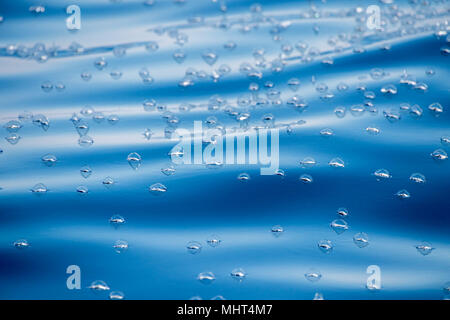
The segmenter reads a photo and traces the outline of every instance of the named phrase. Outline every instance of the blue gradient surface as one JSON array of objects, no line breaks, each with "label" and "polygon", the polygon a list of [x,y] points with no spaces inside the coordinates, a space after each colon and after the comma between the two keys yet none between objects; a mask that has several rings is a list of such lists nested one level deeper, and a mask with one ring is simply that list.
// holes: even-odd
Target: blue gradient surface
[{"label": "blue gradient surface", "polygon": [[[94,293],[89,287],[94,280],[104,280],[112,291],[122,291],[127,299],[208,299],[220,295],[227,299],[312,299],[317,291],[326,299],[443,299],[450,276],[450,160],[436,161],[429,155],[438,148],[450,154],[450,146],[440,139],[450,135],[449,75],[448,1],[433,1],[430,6],[402,1],[310,1],[259,1],[263,10],[259,13],[252,0],[226,0],[227,10],[220,10],[221,1],[188,0],[183,4],[159,0],[153,5],[131,0],[42,1],[45,13],[29,12],[35,1],[0,1],[0,120],[2,125],[24,113],[44,114],[51,123],[47,131],[27,120],[21,121],[20,140],[14,146],[2,138],[11,134],[2,127],[0,162],[0,299],[108,299],[109,292]],[[153,98],[181,121],[177,127],[191,129],[195,120],[203,121],[214,115],[227,129],[241,125],[225,111],[229,107],[252,114],[248,126],[263,126],[262,117],[271,112],[280,131],[280,166],[286,176],[261,176],[259,165],[225,165],[215,170],[203,165],[177,165],[171,177],[160,172],[172,163],[167,155],[178,140],[166,138],[166,112],[144,110],[143,101]],[[259,84],[258,98],[266,98],[268,80],[281,92],[282,105],[262,105],[239,106],[236,99],[249,92],[250,82]],[[193,87],[179,87],[188,67],[209,74],[226,63],[232,70],[217,81],[195,78]],[[85,149],[78,144],[79,135],[70,120],[74,112],[86,122],[95,144]],[[77,3],[81,9],[82,28],[74,33],[66,30],[66,6]],[[381,7],[382,31],[367,30],[365,9],[373,3]],[[366,289],[368,265],[380,266],[382,289],[375,292]],[[348,208],[348,230],[338,236],[330,227],[340,207]],[[68,290],[66,267],[77,264],[81,270],[81,290]],[[361,116],[355,116],[349,108],[368,101],[360,87],[377,95]],[[320,52],[307,62],[294,45],[301,40]],[[238,69],[246,61],[262,72],[262,79],[250,79]],[[426,92],[399,82],[405,71],[419,83],[427,84]],[[79,112],[88,105],[106,117],[100,124]],[[296,94],[305,99],[309,106],[300,112],[286,102]],[[361,249],[352,242],[356,232],[367,232],[370,245]],[[207,104],[215,94],[228,101],[221,109],[212,112]],[[137,171],[132,169],[126,159],[131,152],[139,153],[143,162]],[[65,90],[44,92],[40,86],[46,81],[65,84]],[[399,107],[405,103],[422,107],[423,115],[414,117]],[[200,272],[212,271],[217,279],[207,286],[196,279]],[[322,253],[316,244],[323,239],[332,240],[335,249],[329,254]],[[154,197],[147,187],[159,182],[167,186],[167,193]],[[313,267],[323,275],[319,282],[311,283],[303,276]],[[435,249],[425,257],[414,247],[426,240]],[[198,241],[203,245],[200,253],[193,255],[186,251],[188,241]],[[265,49],[265,66],[255,66],[254,49]],[[201,58],[207,48],[219,55],[212,67]],[[325,101],[315,87],[324,82],[334,97]],[[118,254],[112,247],[119,238],[128,241],[128,251]],[[372,172],[385,167],[393,177],[379,182]],[[248,275],[242,282],[231,278],[230,271],[242,267]],[[115,213],[125,217],[126,223],[116,229],[108,221]],[[40,158],[49,153],[59,158],[55,166],[47,167]],[[49,192],[39,196],[29,191],[38,183],[46,184]],[[171,57],[177,48],[186,51],[186,60],[180,64]],[[313,168],[302,168],[299,161],[311,156],[318,162]],[[155,81],[146,85],[138,74],[145,67]],[[339,156],[345,162],[345,168],[331,168],[328,161]],[[426,183],[418,184],[408,178],[417,171],[426,176]],[[278,58],[284,62],[283,72],[272,72],[271,63]],[[385,96],[379,89],[393,83],[399,92]],[[213,233],[221,238],[220,246],[210,247],[206,241]],[[180,47],[171,34],[187,34],[188,42]],[[287,84],[292,77],[300,79],[300,88],[294,92]],[[86,179],[79,174],[84,164],[92,167],[92,175]],[[444,108],[438,116],[427,108],[438,101]],[[102,56],[108,63],[104,70],[98,70],[93,63]],[[31,246],[23,249],[15,248],[14,241],[25,238]],[[383,111],[401,115],[400,121],[388,122]],[[270,232],[273,225],[281,225],[285,231],[277,238]],[[345,117],[339,119],[333,111],[340,105],[347,109]],[[311,184],[303,184],[298,178],[305,173],[314,177]],[[385,75],[377,80],[370,76],[374,68],[382,69]],[[395,194],[405,188],[412,197],[399,200]],[[154,53],[145,49],[150,40],[160,45]],[[294,48],[291,54],[282,53],[281,45],[288,43]],[[319,131],[330,127],[335,135],[323,138]],[[111,176],[116,183],[108,189],[101,182]],[[380,129],[378,136],[366,133],[368,125]],[[190,112],[178,110],[182,103],[194,104]],[[244,183],[236,177],[244,171],[252,178]],[[90,193],[82,195],[76,192],[78,186],[87,186]],[[142,134],[149,127],[154,135],[147,141]],[[115,69],[123,73],[116,81],[109,74]],[[88,71],[93,79],[85,82],[79,75]],[[84,48],[76,52],[69,48],[74,41]],[[227,41],[235,41],[235,50],[223,48]],[[120,120],[112,125],[106,118],[116,114]],[[349,88],[343,92],[336,88],[343,81]],[[117,48],[126,48],[125,56],[117,56]],[[45,50],[35,50],[37,42],[45,45]],[[333,65],[323,63],[324,58],[333,58]],[[201,17],[200,22],[189,22],[190,17]],[[41,63],[32,57],[43,57],[48,61]]]}]

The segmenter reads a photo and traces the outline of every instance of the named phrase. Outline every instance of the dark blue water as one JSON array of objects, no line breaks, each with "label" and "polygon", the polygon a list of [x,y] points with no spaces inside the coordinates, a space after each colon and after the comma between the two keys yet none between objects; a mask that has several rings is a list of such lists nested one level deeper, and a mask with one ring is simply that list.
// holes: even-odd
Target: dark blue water
[{"label": "dark blue water", "polygon": [[[448,1],[433,1],[429,6],[417,1],[357,1],[273,1],[259,1],[260,7],[246,0],[222,1],[152,1],[130,0],[41,1],[46,12],[29,12],[35,1],[0,1],[0,119],[4,138],[0,147],[0,299],[108,299],[110,291],[122,291],[126,299],[209,299],[219,295],[227,299],[312,299],[317,292],[327,299],[445,299],[450,281],[450,161],[444,157],[450,150]],[[223,128],[270,126],[279,129],[279,162],[285,175],[260,175],[260,165],[223,165],[213,169],[205,165],[173,165],[168,154],[178,141],[167,133],[178,128],[192,129],[195,120],[204,122],[213,115]],[[81,30],[67,31],[65,8],[72,3],[81,7]],[[365,9],[374,3],[380,7],[382,26],[378,31],[367,28]],[[81,269],[81,289],[68,290],[66,268],[73,264]],[[367,290],[367,266],[376,265],[381,269],[380,290]],[[348,208],[348,230],[338,235],[329,223],[340,218],[337,208]],[[143,159],[137,171],[130,167],[126,156],[136,151]],[[94,280],[105,280],[110,290],[95,292],[89,288]],[[368,235],[368,245],[360,248],[352,240],[359,231]],[[157,182],[168,188],[161,196],[155,196],[147,189]],[[201,272],[212,272],[216,279],[208,285],[196,279]],[[216,53],[217,61],[211,66],[201,57],[208,48]],[[280,94],[279,104],[269,99],[268,80]],[[320,240],[330,240],[334,248],[327,254],[317,248]],[[191,254],[185,247],[192,240],[202,245],[201,253]],[[230,111],[251,114],[248,123],[239,123]],[[245,61],[262,77],[249,77],[241,68]],[[118,239],[128,242],[128,249],[118,254],[113,247]],[[109,221],[114,214],[122,216],[126,223],[116,228]],[[232,279],[231,271],[241,267],[247,276],[242,280]],[[232,70],[213,80],[212,74],[224,64]],[[307,106],[287,104],[295,94],[307,101]],[[178,64],[172,55],[178,49],[186,53],[184,62]],[[49,166],[40,159],[47,154],[55,155],[57,162]],[[321,280],[309,282],[304,275],[313,269]],[[185,88],[178,85],[188,72],[193,85]],[[378,178],[373,173],[379,169],[389,170],[389,179]],[[334,158],[342,159],[345,167],[333,168],[328,164]],[[42,194],[29,191],[40,182],[48,189]],[[93,173],[86,179],[79,173],[82,166],[89,166]],[[94,144],[83,148],[78,141],[88,135]],[[211,99],[218,94],[225,102],[215,109]],[[301,161],[310,156],[317,164],[302,168]],[[425,176],[425,182],[414,182],[410,177],[414,172]],[[215,248],[206,242],[213,235],[222,241]],[[74,126],[88,125],[87,135],[79,134]],[[301,81],[297,90],[287,84],[292,77]],[[277,224],[285,230],[278,237],[270,229]],[[303,174],[311,175],[313,183],[304,183],[298,179]],[[166,176],[160,169],[173,166],[175,174]],[[94,64],[103,57],[107,64],[101,71]],[[345,116],[337,116],[335,109],[340,106],[346,109]],[[236,179],[240,173],[250,174],[248,182]],[[397,93],[391,94],[381,92],[393,84]],[[406,189],[410,197],[402,199],[395,194]],[[262,122],[263,116],[272,114],[273,123]],[[232,50],[223,46],[231,40],[237,46]],[[19,239],[26,240],[27,248],[18,248]],[[143,134],[147,128],[154,134],[147,140]],[[11,127],[11,120],[19,121],[20,129]],[[142,105],[153,98],[158,106]],[[251,83],[257,84],[259,91],[250,92]],[[332,136],[324,136],[320,130],[328,128]],[[178,106],[191,103],[190,112]],[[155,50],[147,49],[154,41],[159,47]],[[299,40],[308,45],[305,53],[302,49]],[[254,53],[256,49],[265,49],[262,56]],[[114,185],[102,183],[109,176]],[[76,192],[83,185],[89,193]],[[424,241],[428,251],[419,253]]]}]

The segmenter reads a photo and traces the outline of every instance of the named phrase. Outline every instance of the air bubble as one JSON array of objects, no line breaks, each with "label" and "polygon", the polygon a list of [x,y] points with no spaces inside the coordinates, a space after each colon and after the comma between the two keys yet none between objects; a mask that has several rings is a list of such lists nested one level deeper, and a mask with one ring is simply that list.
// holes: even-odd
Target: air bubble
[{"label": "air bubble", "polygon": [[104,281],[100,280],[95,280],[97,281],[93,281],[89,287],[92,291],[97,292],[106,291],[110,290],[110,287]]},{"label": "air bubble", "polygon": [[215,275],[211,272],[202,272],[197,276],[197,280],[201,282],[201,283],[206,285],[210,284],[216,280]]},{"label": "air bubble", "polygon": [[348,209],[342,207],[338,209],[337,212],[338,215],[344,218],[348,216],[349,214]]},{"label": "air bubble", "polygon": [[167,187],[164,185],[160,183],[155,183],[149,187],[149,192],[150,192],[154,195],[160,195],[165,193],[166,191],[167,193]]},{"label": "air bubble", "polygon": [[28,248],[30,246],[29,242],[25,239],[18,239],[20,240],[16,240],[13,245],[14,245],[15,248],[22,249]]},{"label": "air bubble", "polygon": [[407,199],[411,197],[409,192],[405,189],[401,189],[403,190],[399,190],[396,194],[397,197],[401,199]]},{"label": "air bubble", "polygon": [[141,157],[138,153],[134,152],[132,153],[131,153],[127,156],[127,160],[130,166],[135,170],[136,170],[140,167],[141,163]]},{"label": "air bubble", "polygon": [[114,214],[116,215],[111,216],[109,220],[109,223],[115,227],[117,228],[119,226],[124,224],[125,223],[125,219],[120,215],[118,214]]},{"label": "air bubble", "polygon": [[442,149],[437,149],[431,153],[431,156],[434,160],[439,161],[443,161],[448,159],[448,156],[446,152]]},{"label": "air bubble", "polygon": [[40,195],[47,193],[48,189],[44,184],[40,183],[37,184],[31,188],[31,192],[35,194]]},{"label": "air bubble", "polygon": [[11,133],[16,132],[18,132],[22,127],[22,123],[16,120],[10,120],[12,121],[8,121],[4,126],[4,127],[7,131]]},{"label": "air bubble", "polygon": [[111,188],[115,183],[114,179],[111,177],[106,177],[102,182],[103,185],[107,188]]},{"label": "air bubble", "polygon": [[241,268],[236,268],[232,270],[230,274],[232,278],[239,281],[243,281],[247,275],[245,271]]},{"label": "air bubble", "polygon": [[333,249],[333,245],[331,241],[329,240],[322,240],[318,242],[318,247],[323,253],[327,254],[331,253]]},{"label": "air bubble", "polygon": [[191,254],[198,254],[200,253],[202,249],[202,245],[199,242],[195,241],[191,241],[187,243],[186,247],[187,251]]},{"label": "air bubble", "polygon": [[330,159],[329,166],[336,168],[344,168],[345,166],[345,164],[343,160],[339,158],[333,158],[331,161]]},{"label": "air bubble", "polygon": [[271,231],[272,235],[276,237],[280,237],[284,232],[284,228],[282,226],[278,225],[274,225],[273,227],[272,225]]},{"label": "air bubble", "polygon": [[336,219],[331,222],[330,226],[337,234],[341,234],[347,230],[349,229],[347,222],[342,219]]},{"label": "air bubble", "polygon": [[125,298],[124,293],[123,293],[119,291],[112,291],[109,296],[110,300],[123,300]]},{"label": "air bubble", "polygon": [[369,239],[367,234],[363,232],[358,232],[360,233],[356,233],[353,237],[353,241],[357,247],[361,248],[365,247],[369,245]]},{"label": "air bubble", "polygon": [[304,274],[305,277],[308,281],[313,282],[318,282],[322,277],[322,275],[319,270],[313,269],[310,270]]},{"label": "air bubble", "polygon": [[313,179],[311,175],[306,174],[302,174],[299,179],[302,182],[306,184],[309,184],[313,182]]},{"label": "air bubble", "polygon": [[51,154],[47,154],[43,156],[42,155],[41,159],[44,164],[49,167],[55,165],[58,160],[57,157]]},{"label": "air bubble", "polygon": [[419,253],[425,256],[430,254],[434,249],[431,244],[432,243],[426,242],[425,241],[421,243],[415,246],[415,247]]},{"label": "air bubble", "polygon": [[88,188],[85,186],[79,186],[78,188],[77,186],[76,192],[79,194],[85,195],[86,194],[89,192]]},{"label": "air bubble", "polygon": [[88,147],[92,145],[93,145],[94,141],[92,138],[86,135],[83,136],[78,139],[78,144],[82,147]]},{"label": "air bubble", "polygon": [[113,247],[116,253],[120,253],[119,254],[124,252],[127,251],[129,246],[127,241],[123,240],[118,240],[114,243]]},{"label": "air bubble", "polygon": [[214,235],[209,236],[207,240],[207,244],[212,247],[216,247],[220,245],[222,241],[217,235],[213,234]]},{"label": "air bubble", "polygon": [[428,107],[429,110],[436,116],[440,115],[444,110],[443,106],[439,103],[436,102],[431,104]]},{"label": "air bubble", "polygon": [[373,174],[377,179],[377,181],[386,180],[391,178],[391,175],[389,171],[385,169],[377,169]]},{"label": "air bubble", "polygon": [[426,179],[424,175],[420,173],[414,173],[409,177],[410,181],[417,183],[425,183],[426,181]]}]

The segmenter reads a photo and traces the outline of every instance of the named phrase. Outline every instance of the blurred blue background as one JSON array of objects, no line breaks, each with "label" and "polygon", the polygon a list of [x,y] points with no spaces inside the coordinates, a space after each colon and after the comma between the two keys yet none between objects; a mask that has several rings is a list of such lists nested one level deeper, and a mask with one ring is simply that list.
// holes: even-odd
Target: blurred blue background
[{"label": "blurred blue background", "polygon": [[[109,291],[96,293],[88,288],[94,280],[104,280],[112,291],[122,291],[127,299],[210,299],[218,295],[228,299],[312,299],[317,291],[326,299],[444,299],[444,284],[450,280],[450,162],[434,160],[429,154],[438,149],[450,152],[447,138],[450,134],[448,46],[448,2],[378,1],[258,1],[237,0],[137,1],[88,0],[84,1],[47,0],[39,2],[46,12],[35,12],[36,1],[0,1],[0,124],[20,118],[19,143],[0,142],[0,299],[108,299]],[[241,125],[226,112],[228,107],[251,114],[249,126],[263,126],[262,116],[271,113],[280,132],[280,166],[286,176],[260,176],[258,165],[224,165],[216,170],[204,166],[178,165],[174,175],[165,176],[160,170],[171,165],[168,153],[177,142],[165,136],[168,125],[164,116],[179,120],[178,128],[192,128],[194,119],[203,121],[212,116],[229,129]],[[70,119],[74,113],[88,124],[93,146],[83,148],[78,144],[79,135]],[[66,6],[73,4],[81,6],[81,30],[69,32],[66,27]],[[371,3],[381,7],[382,31],[367,29],[365,10]],[[81,290],[66,289],[66,267],[77,264],[81,270]],[[340,207],[348,208],[348,230],[338,236],[330,227]],[[370,291],[366,287],[368,265],[380,266],[382,290]],[[268,80],[282,93],[280,106],[266,99]],[[249,106],[237,105],[238,99],[250,94],[250,82],[260,85]],[[286,102],[296,94],[305,99],[309,106],[300,112]],[[369,246],[360,249],[353,242],[353,235],[364,231],[369,237]],[[250,78],[239,70],[242,63],[249,62],[263,77]],[[45,115],[50,122],[47,131],[32,123],[29,115]],[[137,171],[126,162],[129,153],[138,152],[143,162]],[[191,88],[178,85],[190,67],[196,70]],[[199,272],[213,272],[217,279],[207,286],[196,279]],[[162,182],[168,191],[156,197],[148,192],[149,185]],[[320,251],[316,243],[326,238],[335,245],[330,255]],[[201,58],[207,48],[217,53],[217,62],[211,66]],[[415,247],[424,241],[430,242],[435,250],[422,256]],[[303,276],[312,268],[320,271],[321,279],[313,284]],[[379,182],[372,172],[385,167],[393,177]],[[130,244],[126,252],[116,253],[112,245],[121,238]],[[215,81],[209,76],[224,64],[232,70]],[[192,240],[202,244],[201,252],[190,255],[185,246]],[[108,221],[115,214],[125,217],[126,223],[115,229]],[[230,271],[242,267],[247,275],[242,282],[230,277]],[[40,182],[49,188],[45,195],[36,195],[29,190]],[[211,98],[216,95],[227,101],[217,110],[211,110]],[[57,157],[57,163],[49,168],[40,158],[49,153]],[[327,163],[336,156],[345,161],[345,168],[332,168]],[[313,168],[302,168],[299,162],[310,156],[318,162]],[[408,178],[417,171],[426,176],[426,183],[418,184]],[[177,50],[184,50],[187,59],[178,64],[171,55]],[[397,94],[385,95],[379,90],[390,83],[396,86]],[[213,248],[205,241],[212,235],[220,236],[221,244]],[[79,172],[84,165],[92,167],[92,175],[85,180]],[[444,109],[439,115],[427,109],[430,104],[438,102]],[[159,107],[146,111],[142,103],[153,98]],[[418,104],[424,112],[420,117],[411,116],[411,106]],[[394,195],[400,190],[407,189],[412,197],[401,200]],[[285,232],[276,238],[271,231],[273,225],[281,225]],[[145,67],[154,83],[144,83],[140,74]],[[298,180],[301,174],[310,174],[314,181],[308,185]],[[27,239],[29,248],[15,248],[15,240]],[[102,57],[108,62],[103,70],[96,69],[95,62]],[[297,92],[287,82],[294,77],[301,81]],[[346,108],[345,117],[337,117],[334,111],[339,105]],[[399,83],[406,72],[414,81],[413,85]],[[318,91],[318,84],[327,84],[329,97]],[[366,133],[368,125],[380,129],[378,136]],[[244,171],[252,178],[244,183],[236,178]],[[335,135],[325,138],[319,132],[330,127]],[[393,122],[387,120],[384,111],[402,118]],[[281,60],[284,64],[282,73],[271,69]],[[180,104],[193,104],[189,113],[179,109]],[[108,188],[102,183],[107,176],[116,182]],[[300,52],[298,41],[308,44],[307,53]],[[87,195],[75,192],[80,185],[89,188]],[[142,133],[148,128],[154,133],[148,141]],[[350,107],[364,105],[361,116]],[[100,113],[96,122],[87,106]],[[264,59],[254,53],[256,49],[265,49]],[[49,82],[54,86],[48,93],[41,87]],[[155,41],[159,47],[154,52],[147,46]],[[236,45],[233,51],[223,46],[230,41]],[[425,91],[416,87],[423,82],[428,87]],[[8,128],[2,128],[4,138],[9,136]],[[92,76],[88,82],[82,79],[81,74]],[[116,81],[109,73],[122,74]],[[112,125],[111,115],[120,119]]]}]

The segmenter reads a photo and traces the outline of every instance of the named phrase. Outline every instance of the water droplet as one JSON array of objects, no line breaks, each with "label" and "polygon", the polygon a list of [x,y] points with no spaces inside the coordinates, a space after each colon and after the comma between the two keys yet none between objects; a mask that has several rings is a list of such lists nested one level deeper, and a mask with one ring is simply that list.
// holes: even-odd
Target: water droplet
[{"label": "water droplet", "polygon": [[241,268],[236,268],[232,270],[230,274],[232,278],[239,281],[243,281],[247,275],[245,271]]},{"label": "water droplet", "polygon": [[154,41],[152,41],[148,42],[145,46],[146,50],[150,52],[154,52],[158,50],[159,48],[159,47],[158,43]]},{"label": "water droplet", "polygon": [[300,166],[303,168],[310,168],[316,165],[316,160],[313,158],[311,157],[307,157],[300,161]]},{"label": "water droplet", "polygon": [[450,144],[450,136],[442,136],[440,139],[441,144],[445,146],[449,146]]},{"label": "water droplet", "polygon": [[216,280],[215,275],[211,272],[202,272],[197,276],[197,280],[201,282],[201,283],[206,285],[210,284]]},{"label": "water droplet", "polygon": [[100,280],[95,280],[97,281],[93,281],[89,287],[92,291],[97,292],[106,291],[110,290],[110,287],[104,281]]},{"label": "water droplet", "polygon": [[186,244],[187,251],[191,254],[198,254],[200,253],[202,249],[202,245],[199,242],[195,241],[191,241]]},{"label": "water droplet", "polygon": [[367,234],[363,232],[358,232],[360,233],[356,233],[353,237],[353,241],[357,247],[361,248],[365,247],[369,245],[369,238]]},{"label": "water droplet", "polygon": [[108,64],[106,60],[104,59],[106,58],[101,57],[97,59],[94,62],[94,66],[99,70],[104,70],[102,69],[106,68],[107,64]]},{"label": "water droplet", "polygon": [[431,153],[431,156],[434,160],[439,161],[443,161],[448,159],[448,156],[446,152],[442,149],[437,149]]},{"label": "water droplet", "polygon": [[300,80],[296,78],[292,78],[288,80],[288,87],[293,91],[297,91],[299,89],[300,85]]},{"label": "water droplet", "polygon": [[112,70],[110,73],[111,78],[115,80],[117,80],[121,78],[123,73],[121,71],[117,70]]},{"label": "water droplet", "polygon": [[240,181],[247,181],[251,179],[249,174],[247,173],[240,173],[237,178]]},{"label": "water droplet", "polygon": [[111,177],[106,177],[102,182],[103,185],[107,188],[111,188],[115,183],[114,179]]},{"label": "water droplet", "polygon": [[344,218],[348,216],[349,214],[348,209],[342,207],[338,209],[337,212],[338,215]]},{"label": "water droplet", "polygon": [[392,84],[389,84],[384,86],[380,89],[381,93],[388,95],[393,95],[397,94],[397,90],[396,86]]},{"label": "water droplet", "polygon": [[222,241],[217,235],[213,234],[214,235],[209,236],[207,240],[207,244],[212,247],[215,247],[219,246]]},{"label": "water droplet", "polygon": [[179,49],[178,49],[173,53],[173,57],[176,62],[180,64],[183,63],[186,58],[187,55],[186,54],[183,50]]},{"label": "water droplet", "polygon": [[299,179],[301,181],[306,184],[312,183],[313,181],[313,179],[311,175],[306,174],[302,174]]},{"label": "water droplet", "polygon": [[284,170],[280,169],[277,169],[274,174],[281,177],[285,177],[285,173]]},{"label": "water droplet", "polygon": [[6,137],[5,136],[5,140],[11,144],[12,145],[14,145],[18,143],[21,138],[21,136],[19,136],[19,135],[15,133],[12,133]]},{"label": "water droplet", "polygon": [[149,187],[149,191],[154,195],[160,195],[165,193],[166,191],[167,193],[167,187],[164,185],[160,183],[155,183]]},{"label": "water droplet", "polygon": [[323,253],[327,254],[331,253],[333,249],[333,245],[331,241],[329,240],[320,240],[318,243],[318,247]]},{"label": "water droplet", "polygon": [[334,159],[330,160],[329,164],[331,167],[338,168],[344,168],[345,166],[345,164],[343,160],[339,158],[332,158]]},{"label": "water droplet", "polygon": [[380,129],[374,126],[369,126],[365,129],[368,134],[373,135],[378,135],[380,133]]},{"label": "water droplet", "polygon": [[109,223],[115,227],[117,228],[119,226],[125,223],[125,219],[120,215],[118,214],[116,214],[110,217],[112,218],[109,219]]},{"label": "water droplet", "polygon": [[443,106],[439,103],[436,102],[429,105],[428,108],[435,116],[439,116],[444,110]]},{"label": "water droplet", "polygon": [[114,56],[119,57],[124,57],[126,54],[126,47],[122,46],[116,46],[115,48],[114,46],[113,52]]},{"label": "water droplet", "polygon": [[82,80],[86,81],[90,81],[92,77],[92,74],[90,72],[84,71],[86,72],[82,72],[80,76],[81,76]]},{"label": "water droplet", "polygon": [[334,135],[334,131],[332,129],[328,128],[325,128],[320,131],[320,135],[324,137],[329,137]]},{"label": "water droplet", "polygon": [[123,293],[119,291],[112,291],[109,296],[110,300],[123,300],[125,297]]},{"label": "water droplet", "polygon": [[119,254],[124,252],[127,251],[129,246],[127,241],[123,240],[118,240],[114,243],[113,247],[116,253],[120,253]]},{"label": "water droplet", "polygon": [[280,237],[284,232],[284,230],[282,226],[278,225],[274,225],[273,227],[272,225],[271,231],[272,235],[276,237]]},{"label": "water droplet", "polygon": [[334,111],[335,115],[339,118],[341,118],[345,117],[346,112],[346,108],[342,106],[339,106],[334,109]]},{"label": "water droplet", "polygon": [[20,249],[24,249],[29,247],[30,246],[29,242],[25,239],[19,239],[14,242],[14,247]]},{"label": "water droplet", "polygon": [[55,89],[59,92],[60,92],[64,91],[66,87],[64,83],[60,82],[57,82],[55,85]]},{"label": "water droplet", "polygon": [[377,169],[373,174],[377,179],[377,181],[386,180],[391,178],[392,176],[390,174],[388,170],[384,169]]},{"label": "water droplet", "polygon": [[83,166],[80,170],[80,174],[86,179],[92,174],[92,171],[90,167],[88,166]]},{"label": "water droplet", "polygon": [[78,139],[78,144],[82,147],[87,147],[91,146],[94,142],[94,140],[90,137],[86,135],[83,136]]},{"label": "water droplet", "polygon": [[43,91],[48,93],[48,92],[52,91],[53,87],[53,85],[50,81],[46,81],[41,84],[41,88]]},{"label": "water droplet", "polygon": [[392,109],[388,110],[383,111],[383,114],[388,121],[392,123],[399,121],[401,119],[401,115],[399,111]]},{"label": "water droplet", "polygon": [[322,275],[320,271],[316,269],[311,269],[303,275],[305,276],[305,277],[308,281],[313,282],[318,282],[322,277]]},{"label": "water droplet", "polygon": [[51,154],[47,154],[43,156],[42,156],[41,160],[46,166],[50,167],[54,165],[55,165],[58,160],[57,157]]},{"label": "water droplet", "polygon": [[407,199],[411,197],[409,192],[407,190],[403,189],[401,190],[399,190],[396,194],[397,197],[401,199]]},{"label": "water droplet", "polygon": [[218,57],[217,53],[216,53],[212,50],[209,49],[204,52],[203,51],[202,57],[205,62],[210,65],[212,65],[217,61]]},{"label": "water droplet", "polygon": [[330,226],[337,234],[341,234],[347,230],[349,229],[347,222],[342,219],[336,219],[331,222]]},{"label": "water droplet", "polygon": [[160,169],[162,170],[160,171],[167,176],[171,176],[171,175],[175,174],[176,170],[173,166],[169,166],[165,168]]},{"label": "water droplet", "polygon": [[425,256],[430,254],[434,249],[431,244],[432,243],[426,242],[425,241],[415,246],[418,252]]},{"label": "water droplet", "polygon": [[416,104],[412,106],[411,105],[409,113],[412,117],[417,118],[421,117],[423,113],[423,111],[421,107],[418,105]]},{"label": "water droplet", "polygon": [[353,116],[362,116],[364,114],[365,110],[364,106],[362,104],[359,104],[351,106],[350,111]]},{"label": "water droplet", "polygon": [[118,124],[116,123],[121,119],[116,115],[110,115],[108,118],[108,123],[112,125]]},{"label": "water droplet", "polygon": [[76,192],[79,194],[85,195],[86,194],[89,192],[88,188],[85,186],[79,186],[78,188],[77,186]]},{"label": "water droplet", "polygon": [[75,126],[75,127],[77,131],[80,136],[83,136],[87,134],[89,130],[89,126],[88,123],[82,120],[80,120]]},{"label": "water droplet", "polygon": [[44,184],[40,183],[36,184],[31,190],[32,193],[39,195],[45,194],[48,190],[48,189]]},{"label": "water droplet", "polygon": [[105,117],[103,113],[101,112],[94,112],[92,116],[93,120],[97,123],[100,123],[104,121],[105,119]]},{"label": "water droplet", "polygon": [[7,131],[12,133],[15,132],[19,131],[22,127],[22,125],[19,121],[15,120],[10,120],[12,121],[8,121],[4,126],[4,127]]},{"label": "water droplet", "polygon": [[426,181],[426,179],[424,175],[420,173],[414,173],[412,174],[411,175],[409,179],[413,182],[418,183],[425,183]]},{"label": "water droplet", "polygon": [[140,167],[141,163],[141,157],[138,153],[134,152],[128,155],[127,160],[130,166],[135,170],[136,170]]}]

